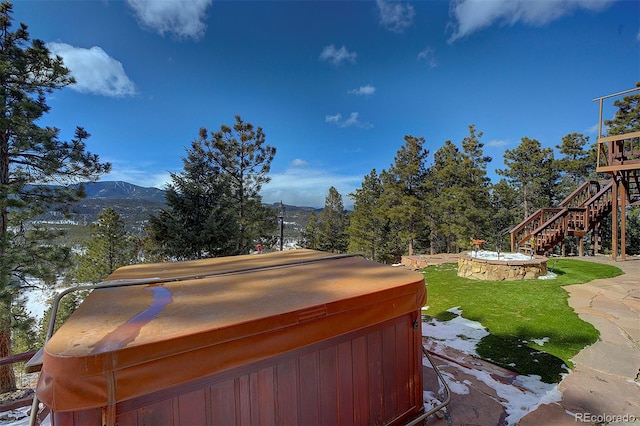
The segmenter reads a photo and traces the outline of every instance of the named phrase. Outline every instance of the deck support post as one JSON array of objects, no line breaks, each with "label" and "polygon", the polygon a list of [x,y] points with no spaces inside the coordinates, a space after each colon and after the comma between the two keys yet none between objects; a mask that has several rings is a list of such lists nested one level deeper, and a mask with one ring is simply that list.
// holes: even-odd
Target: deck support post
[{"label": "deck support post", "polygon": [[613,178],[612,212],[612,241],[611,245],[612,251],[612,260],[616,261],[618,252],[618,237],[619,233],[618,220],[618,211],[619,183],[614,175]]},{"label": "deck support post", "polygon": [[621,179],[620,184],[620,189],[619,193],[620,197],[620,206],[621,210],[620,225],[621,234],[620,239],[620,246],[621,260],[626,260],[626,215],[627,197],[626,188],[623,181]]}]

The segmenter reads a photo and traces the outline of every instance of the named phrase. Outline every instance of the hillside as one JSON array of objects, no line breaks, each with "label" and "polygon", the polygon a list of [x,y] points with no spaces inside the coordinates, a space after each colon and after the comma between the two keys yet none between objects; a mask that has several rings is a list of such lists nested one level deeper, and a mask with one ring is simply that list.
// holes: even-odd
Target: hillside
[{"label": "hillside", "polygon": [[[41,216],[39,220],[65,226],[72,233],[83,234],[82,229],[72,229],[76,228],[83,228],[92,222],[97,221],[100,214],[105,208],[110,207],[117,211],[125,223],[128,231],[135,233],[142,233],[150,215],[155,215],[162,209],[166,207],[165,191],[155,188],[146,188],[122,181],[104,181],[106,182],[84,183],[86,197],[73,205],[71,217],[63,217],[53,211]],[[318,208],[284,205],[285,240],[296,240],[300,238],[300,233],[305,227],[312,212],[320,213]],[[281,208],[279,203],[275,203],[268,206],[277,211]]]},{"label": "hillside", "polygon": [[142,200],[154,204],[165,204],[165,191],[155,188],[146,188],[121,181],[105,181],[107,182],[83,183],[87,195],[86,199],[129,199]]}]

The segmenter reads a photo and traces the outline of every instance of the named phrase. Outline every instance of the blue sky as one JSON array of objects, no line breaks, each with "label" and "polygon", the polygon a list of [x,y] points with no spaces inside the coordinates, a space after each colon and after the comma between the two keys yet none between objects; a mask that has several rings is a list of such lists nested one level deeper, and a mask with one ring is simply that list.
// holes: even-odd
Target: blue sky
[{"label": "blue sky", "polygon": [[112,163],[112,172],[100,180],[122,180],[146,187],[163,188],[171,172],[180,172],[185,149],[197,137],[200,127],[218,131],[222,124],[233,125],[235,115],[264,129],[267,143],[277,148],[270,175],[272,179],[262,190],[263,201],[321,207],[331,185],[338,189],[347,205],[353,204],[348,196],[371,170],[388,169],[407,134],[426,138],[425,147],[433,154],[447,139],[459,145],[473,123],[482,134],[486,154],[494,157],[488,171],[495,183],[494,169],[504,167],[503,150],[516,148],[522,137],[537,138],[544,146],[555,147],[567,133],[581,132],[595,141],[599,107],[592,99],[632,88],[640,78],[640,1],[586,0],[294,1],[118,0],[50,1],[19,0],[14,3],[14,24],[26,22],[32,38],[42,39],[52,52],[62,56],[78,83],[55,93],[48,100],[51,110],[41,122],[61,129],[61,139],[70,139],[76,126],[83,126],[92,136],[87,142],[88,150]]}]

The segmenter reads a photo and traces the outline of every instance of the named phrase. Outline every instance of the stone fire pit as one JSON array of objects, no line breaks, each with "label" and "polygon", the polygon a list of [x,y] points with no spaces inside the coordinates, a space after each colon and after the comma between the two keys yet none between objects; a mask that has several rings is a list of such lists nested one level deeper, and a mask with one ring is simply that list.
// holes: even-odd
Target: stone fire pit
[{"label": "stone fire pit", "polygon": [[476,251],[464,252],[459,255],[458,262],[458,276],[478,280],[489,280],[493,281],[512,280],[522,280],[537,279],[541,276],[547,275],[547,258],[543,256],[530,256],[517,253],[500,253],[499,257],[495,252],[481,251]]}]

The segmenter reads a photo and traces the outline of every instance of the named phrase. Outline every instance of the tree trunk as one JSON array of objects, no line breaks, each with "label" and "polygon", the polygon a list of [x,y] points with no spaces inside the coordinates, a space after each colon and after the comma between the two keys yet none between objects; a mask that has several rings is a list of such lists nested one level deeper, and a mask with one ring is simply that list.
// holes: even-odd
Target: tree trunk
[{"label": "tree trunk", "polygon": [[[0,358],[6,357],[11,355],[11,337],[10,322],[9,318],[0,318]],[[4,366],[0,366],[0,393],[3,393],[14,390],[16,386],[16,381],[12,365],[8,365]]]},{"label": "tree trunk", "polygon": [[436,244],[436,234],[434,230],[435,230],[435,222],[432,217],[431,219],[430,217],[430,254],[435,256],[436,252],[435,248]]}]

